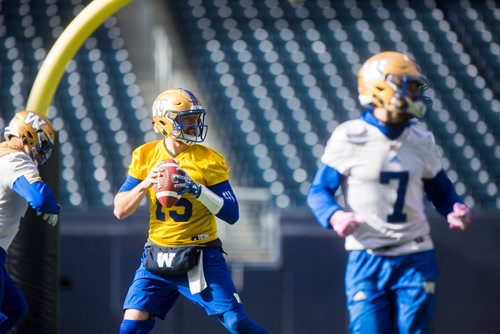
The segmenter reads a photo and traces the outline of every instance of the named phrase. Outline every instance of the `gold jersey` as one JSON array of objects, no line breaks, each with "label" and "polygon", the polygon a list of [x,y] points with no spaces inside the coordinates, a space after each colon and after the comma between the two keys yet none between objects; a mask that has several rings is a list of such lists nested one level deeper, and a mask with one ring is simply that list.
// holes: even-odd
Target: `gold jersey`
[{"label": "gold jersey", "polygon": [[[156,198],[154,189],[150,187],[148,191],[148,197],[150,212],[150,220],[149,239],[156,244],[163,246],[175,247],[188,245],[203,244],[217,239],[217,227],[215,217],[208,209],[191,194],[183,194],[175,206],[168,208],[162,207]],[[140,180],[144,180],[152,169],[159,161],[170,158],[174,158],[180,167],[197,183],[208,187],[229,180],[229,169],[222,155],[211,149],[199,144],[190,145],[185,151],[173,157],[166,148],[162,139],[144,144],[135,150],[129,168],[129,175]]]}]

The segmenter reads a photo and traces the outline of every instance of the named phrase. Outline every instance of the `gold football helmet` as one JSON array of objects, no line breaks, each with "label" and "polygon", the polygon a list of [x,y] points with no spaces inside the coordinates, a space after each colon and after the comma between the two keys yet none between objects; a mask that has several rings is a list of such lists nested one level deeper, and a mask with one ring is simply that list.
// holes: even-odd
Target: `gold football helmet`
[{"label": "gold football helmet", "polygon": [[359,72],[358,79],[358,86],[359,100],[362,106],[369,108],[380,107],[392,112],[398,112],[407,113],[419,119],[423,118],[426,112],[432,106],[432,101],[429,97],[424,96],[423,92],[428,86],[427,80],[416,63],[406,55],[398,52],[390,51],[376,54],[367,60],[362,66]]},{"label": "gold football helmet", "polygon": [[203,142],[206,136],[208,127],[204,122],[206,112],[198,98],[191,92],[182,88],[177,88],[164,91],[156,98],[152,106],[153,122],[153,127],[156,132],[161,134],[166,137],[189,144],[196,142]]},{"label": "gold football helmet", "polygon": [[56,134],[49,120],[44,116],[34,112],[28,111],[17,112],[4,130],[4,136],[6,140],[13,136],[21,138],[32,160],[38,165],[43,165],[49,158],[52,153],[56,137]]}]

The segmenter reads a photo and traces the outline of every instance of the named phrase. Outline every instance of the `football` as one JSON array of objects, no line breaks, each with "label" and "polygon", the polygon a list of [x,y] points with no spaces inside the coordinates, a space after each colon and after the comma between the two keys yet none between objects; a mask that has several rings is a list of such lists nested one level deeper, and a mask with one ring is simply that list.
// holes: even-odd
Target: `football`
[{"label": "football", "polygon": [[161,203],[162,206],[168,208],[174,206],[177,202],[181,196],[178,193],[175,187],[176,181],[173,180],[173,175],[178,174],[177,168],[179,167],[174,159],[167,159],[163,160],[160,166],[160,174],[157,179],[157,183],[152,186],[155,191],[157,200]]}]

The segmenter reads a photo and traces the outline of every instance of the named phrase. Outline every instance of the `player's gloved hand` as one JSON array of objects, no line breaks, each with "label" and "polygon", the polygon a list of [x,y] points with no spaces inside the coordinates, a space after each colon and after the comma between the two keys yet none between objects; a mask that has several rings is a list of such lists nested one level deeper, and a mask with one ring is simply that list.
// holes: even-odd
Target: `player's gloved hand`
[{"label": "player's gloved hand", "polygon": [[339,236],[344,237],[350,235],[359,228],[360,225],[364,224],[364,221],[359,218],[352,212],[346,212],[342,210],[338,210],[332,215],[330,219],[330,223],[333,228]]},{"label": "player's gloved hand", "polygon": [[50,225],[55,227],[57,225],[59,217],[60,207],[61,209],[60,205],[58,205],[59,211],[58,213],[48,213],[36,212],[37,216],[41,216],[42,219]]},{"label": "player's gloved hand", "polygon": [[193,194],[194,196],[198,198],[200,194],[202,189],[200,185],[193,181],[182,168],[177,168],[178,174],[173,175],[172,178],[176,182],[175,187],[175,188],[179,189],[178,194],[181,195],[187,193]]},{"label": "player's gloved hand", "polygon": [[449,224],[450,229],[457,229],[464,230],[470,225],[472,216],[471,209],[466,205],[462,203],[455,203],[453,207],[453,211],[447,215],[447,221]]}]

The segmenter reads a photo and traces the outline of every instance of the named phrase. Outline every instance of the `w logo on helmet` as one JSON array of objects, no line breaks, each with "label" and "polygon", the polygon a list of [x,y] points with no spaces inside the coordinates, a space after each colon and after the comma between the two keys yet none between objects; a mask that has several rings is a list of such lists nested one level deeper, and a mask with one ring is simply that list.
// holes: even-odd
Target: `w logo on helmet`
[{"label": "w logo on helmet", "polygon": [[42,115],[29,111],[21,111],[15,114],[15,115],[4,130],[4,136],[6,140],[9,140],[12,136],[21,138],[33,161],[39,165],[44,164],[50,156],[55,142],[56,136],[55,132],[49,120]]},{"label": "w logo on helmet", "polygon": [[170,106],[171,108],[169,101],[167,100],[156,100],[153,106],[153,117],[163,117],[166,110],[167,112]]},{"label": "w logo on helmet", "polygon": [[24,120],[24,123],[29,125],[35,130],[39,130],[41,126],[47,124],[44,119],[43,119],[34,113],[32,112],[28,112]]}]

